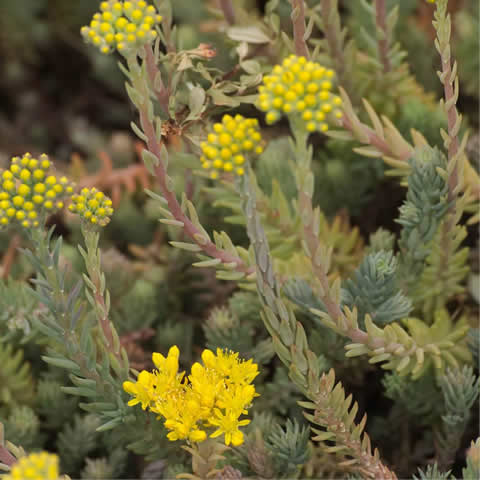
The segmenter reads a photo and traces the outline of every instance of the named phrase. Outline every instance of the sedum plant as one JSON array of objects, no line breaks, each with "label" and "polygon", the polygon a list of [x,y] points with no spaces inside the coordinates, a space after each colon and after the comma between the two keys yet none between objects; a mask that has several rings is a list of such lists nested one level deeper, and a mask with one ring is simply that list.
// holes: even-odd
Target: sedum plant
[{"label": "sedum plant", "polygon": [[[415,474],[422,478],[450,478],[464,464],[463,478],[474,478],[479,458],[474,409],[479,393],[472,308],[467,300],[468,230],[478,219],[480,179],[466,152],[467,138],[457,106],[460,89],[451,43],[452,22],[447,0],[429,0],[440,67],[438,77],[444,93],[439,106],[415,79],[395,32],[400,2],[361,1],[373,27],[370,33],[360,27],[362,42],[343,25],[338,1],[269,0],[263,14],[251,14],[249,2],[220,1],[208,11],[220,27],[216,42],[230,53],[230,70],[215,63],[216,48],[206,43],[184,50],[174,18],[175,6],[168,0],[103,1],[80,36],[103,55],[117,55],[127,94],[135,111],[131,125],[145,169],[144,215],[158,217],[160,225],[150,245],[102,256],[99,232],[108,231],[115,201],[94,185],[78,187],[65,176],[56,174],[47,155],[14,157],[0,176],[0,225],[22,238],[24,255],[30,263],[24,288],[35,304],[23,305],[12,297],[10,318],[0,317],[0,354],[7,369],[0,388],[0,412],[8,441],[0,434],[0,465],[7,478],[60,478],[60,471],[84,478],[155,476],[159,478],[397,478]],[[397,231],[376,230],[367,242],[343,209],[317,203],[323,180],[317,172],[336,172],[347,149],[352,162],[375,163],[378,176],[393,176],[405,198],[391,220]],[[75,246],[70,263],[62,260],[63,241],[50,215],[61,210]],[[61,425],[48,409],[49,398],[63,406],[66,423],[56,441],[59,457],[44,450]],[[428,120],[441,111],[441,131],[410,124],[413,109]],[[370,408],[371,396],[383,393],[391,402],[383,417]],[[181,346],[191,370],[185,374],[177,345]],[[132,215],[127,215],[124,229],[132,236]],[[30,433],[28,443],[19,432],[22,421]],[[35,358],[45,363],[32,369],[30,361]],[[280,14],[288,7],[287,28]],[[0,291],[10,291],[11,282],[3,284]],[[331,153],[334,163],[322,165]],[[126,460],[136,454],[143,462]]]}]

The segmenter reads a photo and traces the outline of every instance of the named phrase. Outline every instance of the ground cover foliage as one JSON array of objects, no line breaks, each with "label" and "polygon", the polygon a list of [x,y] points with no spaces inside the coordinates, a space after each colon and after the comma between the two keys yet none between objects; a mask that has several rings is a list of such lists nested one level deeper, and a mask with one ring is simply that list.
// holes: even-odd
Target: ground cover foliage
[{"label": "ground cover foliage", "polygon": [[479,395],[479,123],[478,1],[462,0],[320,0],[102,1],[4,1],[0,7],[0,60],[4,66],[0,91],[0,478],[97,479],[130,478],[367,478],[472,479],[480,477]]}]

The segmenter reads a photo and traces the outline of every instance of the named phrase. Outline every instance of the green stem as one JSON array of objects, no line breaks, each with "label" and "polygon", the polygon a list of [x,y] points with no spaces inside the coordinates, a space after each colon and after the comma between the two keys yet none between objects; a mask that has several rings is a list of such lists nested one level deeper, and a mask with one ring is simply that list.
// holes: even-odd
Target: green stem
[{"label": "green stem", "polygon": [[[86,285],[91,289],[93,296],[92,306],[96,314],[97,320],[103,334],[103,338],[106,349],[116,358],[118,362],[123,362],[125,357],[122,354],[118,335],[109,318],[110,298],[109,292],[106,288],[105,278],[104,274],[101,270],[101,264],[100,251],[98,246],[99,238],[99,233],[90,230],[82,224],[82,231],[87,249],[84,255],[85,263],[90,283]],[[128,365],[126,367],[128,372]]]},{"label": "green stem", "polygon": [[[312,150],[308,148],[308,134],[301,125],[292,122],[291,125],[295,141],[297,164],[297,170],[296,174],[298,195],[298,209],[303,226],[303,240],[304,250],[311,263],[313,272],[319,282],[320,287],[319,295],[332,319],[345,330],[349,329],[338,300],[332,294],[328,278],[328,268],[329,260],[319,257],[323,254],[330,256],[331,254],[321,244],[315,221],[315,214],[312,203],[314,187],[314,177],[311,168]],[[350,331],[348,335],[355,338],[355,342],[367,341],[368,336],[356,328],[357,331]]]},{"label": "green stem", "polygon": [[[456,74],[457,68],[456,61],[452,69],[450,40],[451,30],[451,18],[447,12],[448,0],[438,0],[436,4],[435,19],[433,23],[437,34],[435,45],[441,59],[442,68],[439,78],[444,87],[444,107],[447,117],[448,133],[443,132],[444,144],[448,151],[447,175],[449,212],[441,227],[440,243],[442,247],[438,273],[441,283],[446,283],[451,279],[445,273],[449,271],[448,267],[456,250],[453,244],[454,231],[461,217],[465,203],[463,199],[459,198],[460,191],[465,187],[463,179],[465,157],[463,153],[463,145],[460,146],[458,136],[461,124],[461,116],[458,112],[456,106],[459,94],[459,81]],[[447,299],[443,296],[444,289],[442,288],[436,300],[436,308],[443,306]]]},{"label": "green stem", "polygon": [[[79,340],[72,317],[72,312],[67,307],[69,300],[69,292],[65,292],[64,283],[64,274],[59,269],[58,261],[59,251],[51,252],[50,239],[53,232],[52,230],[48,233],[42,228],[35,228],[30,231],[30,238],[34,246],[34,256],[40,268],[37,272],[38,277],[46,282],[47,288],[43,288],[43,292],[49,299],[51,303],[50,309],[52,314],[62,329],[62,333],[65,346],[69,356],[79,367],[82,375],[88,379],[95,380],[99,386],[100,391],[103,385],[102,380],[96,371],[88,368],[88,362],[85,354],[81,349]],[[56,250],[59,250],[60,245],[56,244]]]},{"label": "green stem", "polygon": [[[291,379],[311,402],[304,406],[315,411],[313,415],[305,414],[310,421],[325,428],[326,432],[316,431],[319,435],[317,439],[325,438],[336,444],[331,451],[329,446],[321,444],[326,452],[338,452],[340,459],[345,459],[344,454],[353,459],[345,464],[346,471],[355,471],[370,477],[381,479],[395,479],[396,475],[383,465],[376,450],[372,453],[369,437],[362,434],[365,418],[358,426],[353,421],[355,414],[348,414],[351,399],[346,399],[340,383],[335,388],[337,395],[333,396],[335,377],[332,369],[328,375],[324,374],[320,375],[317,356],[310,350],[306,334],[302,324],[296,320],[294,313],[284,302],[280,294],[267,239],[256,208],[256,198],[255,187],[246,174],[240,181],[245,215],[247,220],[247,232],[255,253],[257,269],[257,288],[264,310],[262,318],[267,329],[272,337],[274,348],[281,361],[287,366]],[[340,390],[342,398],[341,404],[338,403]]]},{"label": "green stem", "polygon": [[448,0],[438,0],[436,4],[435,20],[433,23],[437,33],[435,45],[441,57],[442,71],[439,75],[441,82],[444,86],[445,106],[445,110],[447,115],[448,131],[448,137],[445,141],[448,151],[448,157],[450,166],[449,173],[449,196],[448,200],[452,201],[457,195],[459,179],[458,173],[459,151],[458,133],[461,125],[461,117],[456,109],[456,105],[459,94],[459,84],[457,74],[456,61],[452,71],[451,58],[451,48],[450,43],[451,21],[450,15],[447,12]]},{"label": "green stem", "polygon": [[182,448],[190,453],[192,457],[192,469],[193,475],[189,474],[183,474],[177,475],[177,478],[184,478],[192,480],[197,480],[210,478],[214,478],[214,475],[220,471],[216,468],[218,463],[218,462],[224,459],[223,453],[229,448],[216,439],[208,438],[204,441],[199,443],[194,443],[190,446],[183,446]]}]

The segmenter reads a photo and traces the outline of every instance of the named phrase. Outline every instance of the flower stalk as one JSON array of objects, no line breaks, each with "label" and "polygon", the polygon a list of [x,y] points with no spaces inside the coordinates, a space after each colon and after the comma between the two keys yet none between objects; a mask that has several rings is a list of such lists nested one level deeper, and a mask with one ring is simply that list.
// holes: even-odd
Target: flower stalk
[{"label": "flower stalk", "polygon": [[377,35],[378,49],[380,60],[383,66],[383,72],[387,73],[391,70],[391,66],[389,56],[389,42],[387,24],[387,13],[386,0],[375,0],[375,14]]},{"label": "flower stalk", "polygon": [[346,74],[347,67],[345,58],[344,37],[342,30],[340,16],[338,8],[338,0],[320,0],[322,28],[327,43],[328,53],[334,69],[338,76],[340,85],[352,92],[351,81]]},{"label": "flower stalk", "polygon": [[52,337],[66,345],[69,357],[75,364],[75,374],[79,373],[86,379],[96,381],[98,389],[103,391],[104,383],[96,370],[90,368],[86,353],[82,349],[79,337],[75,329],[82,309],[73,309],[75,298],[79,292],[79,284],[67,295],[64,284],[65,278],[64,272],[60,272],[58,264],[61,245],[61,241],[57,240],[52,251],[51,244],[53,229],[47,232],[40,228],[32,229],[29,236],[34,246],[34,250],[29,256],[37,271],[36,283],[40,285],[43,301],[54,317],[60,327],[46,320],[45,327]]},{"label": "flower stalk", "polygon": [[146,67],[150,83],[150,87],[155,94],[159,105],[164,113],[169,117],[169,108],[168,110],[170,94],[169,89],[164,84],[160,70],[159,70],[155,60],[155,55],[151,43],[144,46]]},{"label": "flower stalk", "polygon": [[[123,363],[125,360],[118,335],[109,318],[110,304],[110,296],[109,292],[106,288],[105,276],[101,269],[101,262],[99,246],[99,233],[82,224],[82,234],[85,240],[86,250],[81,249],[80,251],[85,261],[88,276],[84,276],[87,288],[90,288],[91,294],[88,298],[95,312],[102,334],[106,349],[116,358],[117,362]],[[128,372],[128,361],[126,367]]]},{"label": "flower stalk", "polygon": [[453,200],[454,196],[458,194],[459,176],[462,173],[460,164],[463,147],[460,151],[458,136],[461,124],[461,116],[458,112],[456,106],[459,94],[459,82],[457,74],[457,66],[456,62],[452,65],[450,40],[451,32],[451,17],[447,12],[448,0],[438,0],[436,4],[435,19],[433,23],[437,33],[435,44],[437,50],[440,55],[442,71],[438,74],[444,89],[445,102],[444,107],[447,115],[448,129],[448,137],[444,135],[445,146],[448,150],[448,156],[450,167],[448,183],[449,185],[449,201]]},{"label": "flower stalk", "polygon": [[[351,101],[346,91],[340,86],[340,91],[343,104],[343,117],[340,124],[348,132],[332,132],[327,134],[345,140],[357,140],[367,147],[359,147],[354,150],[361,154],[373,157],[382,157],[385,163],[394,169],[390,173],[396,175],[406,176],[410,168],[408,161],[414,153],[414,147],[408,142],[403,137],[387,117],[379,117],[370,104],[366,100],[362,101],[374,127],[372,128],[360,120],[355,112]],[[465,174],[461,186],[463,192],[468,191],[471,198],[478,201],[480,197],[480,177],[463,153],[463,148],[461,165],[464,169]],[[412,134],[415,146],[425,145],[425,140],[420,133],[414,130]],[[448,191],[452,191],[452,182]],[[450,162],[451,167],[457,164]]]},{"label": "flower stalk", "polygon": [[[14,464],[17,460],[8,450],[4,445],[0,443],[0,462],[10,467]],[[0,428],[3,433],[3,426],[0,422]],[[2,442],[3,444],[3,439],[2,438]]]},{"label": "flower stalk", "polygon": [[225,18],[229,25],[234,25],[235,23],[235,13],[233,5],[232,0],[219,0],[219,5],[223,13]]},{"label": "flower stalk", "polygon": [[212,258],[218,260],[223,264],[236,271],[248,275],[254,274],[255,269],[247,265],[244,260],[226,250],[220,248],[211,241],[207,234],[188,217],[182,208],[173,189],[173,183],[167,172],[168,159],[166,158],[168,154],[155,129],[153,115],[153,107],[149,98],[149,89],[141,73],[141,68],[135,56],[129,56],[127,60],[132,86],[140,95],[139,101],[134,103],[138,110],[142,130],[144,135],[148,150],[155,160],[153,170],[157,179],[159,187],[168,207],[169,212],[175,225],[181,227],[185,233],[198,247],[198,251],[202,251]]},{"label": "flower stalk", "polygon": [[340,464],[345,471],[360,473],[368,478],[387,479],[396,479],[395,474],[382,464],[377,449],[372,454],[370,441],[367,434],[361,435],[366,421],[365,415],[358,426],[353,422],[358,406],[354,405],[350,413],[351,396],[346,399],[341,384],[336,384],[335,389],[342,397],[333,398],[335,380],[334,370],[320,375],[317,357],[310,349],[303,325],[295,317],[293,312],[283,301],[280,294],[267,239],[256,208],[256,200],[255,187],[247,175],[240,180],[240,186],[247,223],[247,232],[255,252],[257,267],[257,288],[264,310],[262,318],[266,327],[272,338],[276,353],[289,370],[289,375],[292,380],[310,401],[300,403],[304,408],[314,410],[313,414],[303,413],[311,422],[324,428],[325,430],[313,429],[317,435],[314,439],[321,442],[328,440],[335,442],[335,446],[330,447],[322,443],[322,447],[326,452],[340,455]]},{"label": "flower stalk", "polygon": [[304,56],[305,58],[309,58],[309,54],[305,36],[306,32],[305,9],[305,5],[304,0],[289,0],[292,6],[292,10],[291,17],[293,25],[293,35],[294,39],[295,51],[296,55],[300,56]]},{"label": "flower stalk", "polygon": [[201,443],[194,443],[190,446],[181,447],[192,455],[192,470],[193,474],[181,474],[176,477],[179,478],[183,478],[193,480],[197,480],[211,478],[222,470],[216,468],[219,461],[224,459],[223,453],[229,449],[229,448],[217,440],[210,438]]}]

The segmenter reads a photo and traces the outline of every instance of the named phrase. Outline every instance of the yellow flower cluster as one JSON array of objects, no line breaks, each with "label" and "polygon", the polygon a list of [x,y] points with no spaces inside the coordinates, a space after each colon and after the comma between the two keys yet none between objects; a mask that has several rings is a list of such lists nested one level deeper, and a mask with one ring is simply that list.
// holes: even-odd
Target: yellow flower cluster
[{"label": "yellow flower cluster", "polygon": [[179,348],[172,346],[167,357],[155,352],[152,358],[157,369],[152,372],[142,371],[139,375],[136,383],[128,381],[123,383],[124,391],[135,397],[127,403],[131,406],[141,403],[143,409],[149,408],[153,412],[158,413],[160,418],[164,418],[164,425],[169,431],[167,438],[172,441],[187,439],[192,442],[201,442],[207,438],[207,429],[216,428],[209,436],[214,438],[224,434],[225,444],[237,446],[243,443],[244,437],[239,428],[250,423],[247,419],[239,420],[240,415],[246,414],[255,396],[258,396],[252,383],[259,372],[257,366],[251,360],[243,361],[238,358],[238,353],[228,352],[217,349],[216,355],[208,349],[204,350],[201,357],[204,364],[196,363],[192,365],[191,374],[186,377],[185,372],[178,373]]},{"label": "yellow flower cluster", "polygon": [[208,134],[206,142],[202,142],[201,147],[203,154],[200,159],[202,163],[202,167],[210,172],[210,178],[217,179],[220,172],[232,172],[240,176],[245,173],[245,168],[246,156],[254,154],[260,154],[263,152],[262,139],[258,126],[258,120],[254,119],[247,119],[240,115],[233,117],[229,115],[224,115],[221,123],[215,123],[213,126],[213,131]]},{"label": "yellow flower cluster", "polygon": [[113,213],[112,202],[103,192],[99,191],[95,188],[83,188],[80,193],[80,194],[72,196],[72,202],[67,209],[71,212],[78,214],[89,223],[94,225],[105,226],[109,223],[110,217]]},{"label": "yellow flower cluster", "polygon": [[116,49],[121,53],[140,47],[154,40],[157,35],[155,28],[162,20],[155,7],[142,0],[133,0],[127,1],[110,0],[100,2],[100,12],[95,13],[89,26],[82,27],[81,33],[85,40],[99,48],[102,53],[108,54]]},{"label": "yellow flower cluster", "polygon": [[13,222],[18,222],[23,228],[35,227],[39,226],[39,219],[44,212],[50,212],[56,208],[63,208],[65,197],[73,193],[73,187],[65,176],[57,180],[56,176],[47,174],[52,164],[47,155],[43,154],[37,160],[27,153],[22,157],[12,157],[9,169],[4,171],[0,175],[1,179],[0,192],[0,226],[6,226]]},{"label": "yellow flower cluster", "polygon": [[27,456],[21,458],[13,465],[9,474],[2,477],[2,480],[57,480],[59,477],[58,456],[44,451],[40,453],[33,453]]},{"label": "yellow flower cluster", "polygon": [[263,83],[259,88],[257,106],[261,111],[266,112],[266,123],[272,124],[278,121],[284,114],[296,118],[300,118],[309,132],[319,131],[324,132],[328,130],[331,121],[342,117],[341,105],[342,101],[340,97],[332,93],[335,75],[334,71],[326,68],[317,63],[309,61],[304,57],[299,57],[292,55],[283,61],[282,65],[276,65],[270,75],[264,76]]}]

